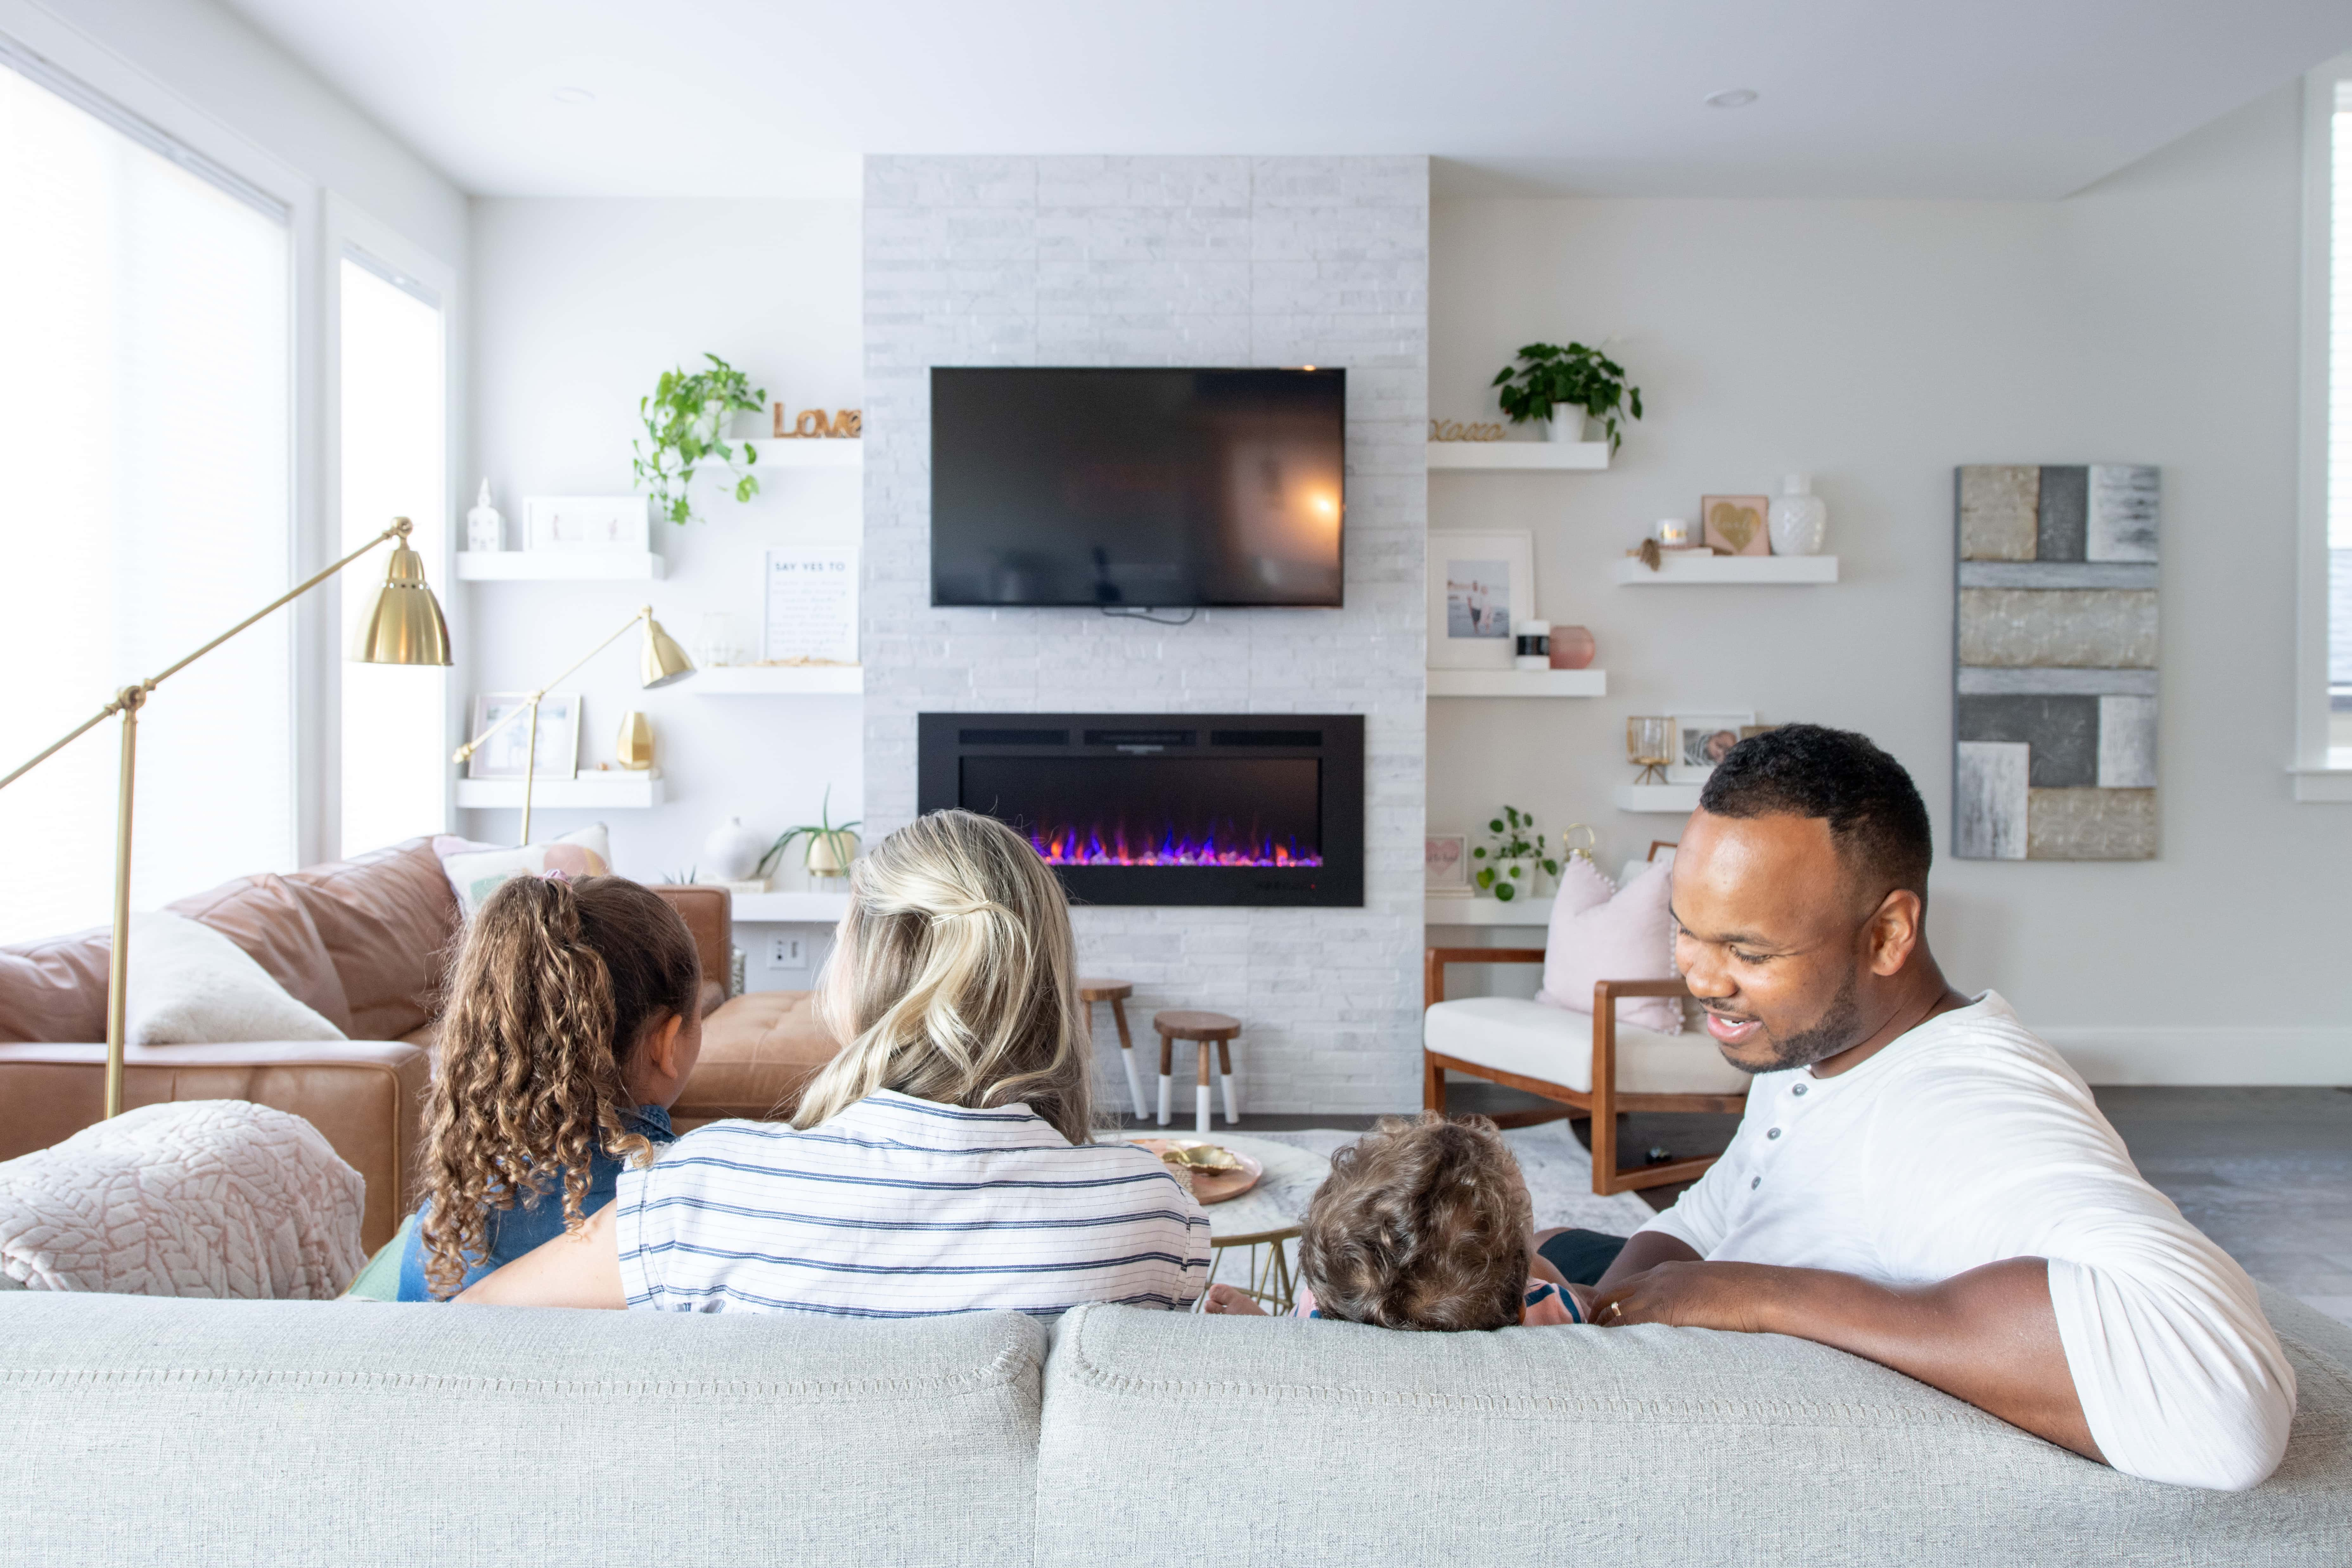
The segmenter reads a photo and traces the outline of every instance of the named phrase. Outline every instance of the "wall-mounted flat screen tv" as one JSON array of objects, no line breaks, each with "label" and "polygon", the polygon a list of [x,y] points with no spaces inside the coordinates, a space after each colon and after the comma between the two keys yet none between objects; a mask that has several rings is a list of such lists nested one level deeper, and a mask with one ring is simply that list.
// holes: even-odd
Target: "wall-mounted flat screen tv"
[{"label": "wall-mounted flat screen tv", "polygon": [[934,368],[931,373],[931,603],[936,605],[1170,607],[1341,605],[1346,374],[1342,369]]}]

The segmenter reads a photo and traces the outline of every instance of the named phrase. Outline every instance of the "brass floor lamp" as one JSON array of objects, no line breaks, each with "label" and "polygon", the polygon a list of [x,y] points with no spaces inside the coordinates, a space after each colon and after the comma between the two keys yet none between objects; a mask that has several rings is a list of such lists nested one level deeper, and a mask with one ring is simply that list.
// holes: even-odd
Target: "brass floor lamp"
[{"label": "brass floor lamp", "polygon": [[641,626],[640,678],[642,688],[650,689],[670,685],[696,673],[696,668],[682,649],[654,619],[648,605],[539,689],[529,693],[523,703],[507,713],[458,748],[453,755],[453,762],[463,765],[488,740],[517,720],[527,718],[529,723],[522,778],[523,791],[519,844],[530,844],[539,706],[550,690],[631,629]]},{"label": "brass floor lamp", "polygon": [[407,544],[413,523],[402,516],[383,532],[153,676],[122,689],[99,712],[0,780],[2,789],[110,717],[121,716],[111,949],[110,957],[104,1116],[111,1120],[122,1108],[135,749],[139,711],[162,682],[270,614],[332,577],[381,543],[395,540],[384,584],[360,623],[350,657],[357,662],[404,665],[449,666],[451,660],[446,620],[426,580],[421,557]]}]

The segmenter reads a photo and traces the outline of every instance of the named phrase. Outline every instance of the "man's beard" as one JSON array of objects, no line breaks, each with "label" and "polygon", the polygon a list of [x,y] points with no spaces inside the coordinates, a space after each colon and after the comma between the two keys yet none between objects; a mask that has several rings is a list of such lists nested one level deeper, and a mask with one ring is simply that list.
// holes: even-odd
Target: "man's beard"
[{"label": "man's beard", "polygon": [[1850,1048],[1860,1040],[1860,1025],[1855,976],[1851,970],[1841,990],[1814,1025],[1785,1037],[1777,1037],[1764,1031],[1764,1041],[1773,1049],[1772,1058],[1761,1064],[1736,1061],[1730,1064],[1754,1075],[1812,1065]]}]

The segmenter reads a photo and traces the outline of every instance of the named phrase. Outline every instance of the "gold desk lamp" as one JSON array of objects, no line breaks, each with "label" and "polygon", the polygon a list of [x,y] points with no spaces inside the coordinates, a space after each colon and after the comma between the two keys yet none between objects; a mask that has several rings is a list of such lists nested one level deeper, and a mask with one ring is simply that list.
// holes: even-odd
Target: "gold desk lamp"
[{"label": "gold desk lamp", "polygon": [[650,605],[646,605],[618,628],[596,643],[573,664],[529,694],[522,704],[509,711],[458,748],[451,760],[463,765],[489,738],[517,720],[527,716],[529,724],[522,779],[523,792],[519,844],[530,844],[539,705],[550,690],[631,629],[641,625],[640,679],[643,689],[650,689],[671,685],[696,673],[696,668],[678,644],[654,620]]},{"label": "gold desk lamp", "polygon": [[383,585],[359,625],[350,657],[352,661],[400,665],[447,666],[452,662],[446,620],[425,578],[422,558],[408,545],[411,520],[400,516],[386,530],[155,675],[124,688],[95,715],[0,780],[3,788],[110,717],[122,717],[117,816],[112,940],[110,958],[104,1116],[110,1120],[122,1110],[135,747],[139,711],[160,683],[287,604],[331,578],[383,542],[395,541]]}]

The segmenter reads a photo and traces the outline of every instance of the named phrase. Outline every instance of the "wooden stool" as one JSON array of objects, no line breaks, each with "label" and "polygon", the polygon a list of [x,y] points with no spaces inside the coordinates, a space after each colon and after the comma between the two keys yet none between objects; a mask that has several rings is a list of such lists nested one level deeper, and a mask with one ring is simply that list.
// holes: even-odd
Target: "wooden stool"
[{"label": "wooden stool", "polygon": [[1229,1042],[1236,1037],[1241,1026],[1237,1019],[1218,1013],[1203,1011],[1163,1010],[1155,1016],[1153,1026],[1161,1038],[1157,1121],[1161,1126],[1169,1125],[1173,1042],[1180,1038],[1197,1042],[1196,1131],[1204,1135],[1211,1130],[1210,1067],[1212,1043],[1218,1059],[1227,1124],[1237,1125],[1238,1116],[1232,1070]]},{"label": "wooden stool", "polygon": [[1132,983],[1111,979],[1082,979],[1077,983],[1081,1000],[1087,1007],[1090,1028],[1093,1005],[1108,1001],[1112,1011],[1137,1121],[1141,1121],[1150,1112],[1132,1050],[1132,1041],[1122,1003],[1134,992]]}]

